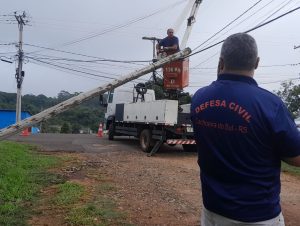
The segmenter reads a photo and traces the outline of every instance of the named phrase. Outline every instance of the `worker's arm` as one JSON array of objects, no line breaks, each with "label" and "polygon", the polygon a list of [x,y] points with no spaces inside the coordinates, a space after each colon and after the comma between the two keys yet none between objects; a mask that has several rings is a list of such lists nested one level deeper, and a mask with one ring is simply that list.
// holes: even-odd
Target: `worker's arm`
[{"label": "worker's arm", "polygon": [[178,49],[178,45],[177,44],[173,44],[175,45],[168,47],[164,47],[164,50],[177,50]]},{"label": "worker's arm", "polygon": [[286,158],[284,158],[283,161],[290,165],[298,167],[300,167],[300,156],[296,156],[298,157]]}]

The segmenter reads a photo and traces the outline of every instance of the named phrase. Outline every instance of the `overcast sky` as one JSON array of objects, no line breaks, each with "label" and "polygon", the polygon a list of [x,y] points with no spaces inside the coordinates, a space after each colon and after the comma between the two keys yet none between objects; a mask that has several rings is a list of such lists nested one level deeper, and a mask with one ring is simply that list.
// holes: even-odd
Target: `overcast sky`
[{"label": "overcast sky", "polygon": [[[126,63],[106,62],[81,62],[96,60],[100,58],[116,60],[145,61],[152,59],[152,45],[150,41],[142,40],[142,36],[165,38],[167,28],[175,26],[175,34],[181,40],[186,26],[186,17],[183,18],[184,10],[190,0],[118,0],[114,1],[94,0],[53,0],[49,1],[23,0],[2,1],[0,15],[0,55],[1,59],[14,61],[17,49],[13,43],[18,42],[18,27],[12,15],[16,10],[18,15],[25,11],[28,15],[28,23],[24,28],[24,48],[25,60],[23,68],[26,74],[24,80],[22,94],[43,94],[47,96],[56,96],[59,91],[65,90],[71,93],[87,91],[107,82],[112,78],[123,75],[150,64],[146,62]],[[257,41],[261,60],[259,68],[256,72],[255,78],[261,86],[271,91],[280,87],[280,82],[286,80],[299,78],[300,66],[300,48],[294,50],[294,46],[300,46],[299,22],[300,14],[299,10],[261,28],[250,33]],[[194,49],[255,4],[259,0],[203,0],[201,5],[187,46]],[[221,40],[234,33],[248,30],[270,17],[267,21],[292,9],[300,6],[300,0],[261,0],[255,7],[223,31],[195,51]],[[207,85],[216,79],[216,68],[220,49],[220,45],[190,57],[190,87],[185,90],[193,93],[200,87]],[[16,93],[16,82],[14,77],[16,65],[0,61],[0,91]],[[183,25],[177,29],[178,21],[183,21]],[[146,80],[151,76],[147,75],[142,78]],[[62,53],[62,51],[71,52],[75,54]]]}]

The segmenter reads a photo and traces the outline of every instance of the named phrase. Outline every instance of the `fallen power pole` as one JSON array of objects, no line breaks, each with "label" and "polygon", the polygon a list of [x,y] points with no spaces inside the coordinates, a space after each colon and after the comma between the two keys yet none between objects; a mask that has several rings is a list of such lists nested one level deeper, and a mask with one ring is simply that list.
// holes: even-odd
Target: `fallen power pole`
[{"label": "fallen power pole", "polygon": [[80,104],[85,101],[90,99],[100,94],[103,94],[108,91],[138,78],[159,68],[168,63],[188,56],[191,52],[191,48],[186,48],[179,52],[169,56],[151,64],[151,65],[135,71],[127,75],[122,76],[118,79],[89,91],[80,94],[56,105],[45,110],[35,115],[0,130],[0,141],[19,132],[26,128],[27,128],[40,122],[46,120],[63,112],[71,108]]}]

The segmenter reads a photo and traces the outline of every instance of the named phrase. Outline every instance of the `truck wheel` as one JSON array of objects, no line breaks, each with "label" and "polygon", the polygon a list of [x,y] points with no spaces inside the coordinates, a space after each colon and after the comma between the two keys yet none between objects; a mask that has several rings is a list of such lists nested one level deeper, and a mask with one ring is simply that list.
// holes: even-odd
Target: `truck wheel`
[{"label": "truck wheel", "polygon": [[153,141],[151,131],[148,129],[144,129],[140,134],[140,144],[142,151],[149,153],[151,150],[153,146]]},{"label": "truck wheel", "polygon": [[185,152],[197,152],[197,146],[194,144],[184,144],[182,145]]},{"label": "truck wheel", "polygon": [[108,138],[109,140],[113,140],[114,138],[114,126],[112,122],[109,126],[108,134]]}]

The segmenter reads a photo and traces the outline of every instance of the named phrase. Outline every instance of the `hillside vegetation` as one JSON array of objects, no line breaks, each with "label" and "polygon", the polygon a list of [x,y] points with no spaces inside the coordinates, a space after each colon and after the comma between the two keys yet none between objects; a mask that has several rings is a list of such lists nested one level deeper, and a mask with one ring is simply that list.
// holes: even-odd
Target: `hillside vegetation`
[{"label": "hillside vegetation", "polygon": [[[96,132],[98,128],[100,122],[103,122],[104,118],[104,109],[99,105],[99,101],[97,97],[92,99],[53,118],[50,119],[37,126],[41,126],[43,132],[52,132],[75,133],[79,133],[81,129],[82,131],[87,132],[91,131]],[[47,97],[44,95],[40,95],[36,96],[31,94],[22,96],[22,111],[29,111],[33,115],[39,113],[39,112],[57,104],[74,96],[78,95],[80,93],[74,93],[72,94],[66,91],[62,91],[55,97]],[[16,94],[10,93],[0,92],[0,109],[11,110],[15,110],[16,98]]]}]

